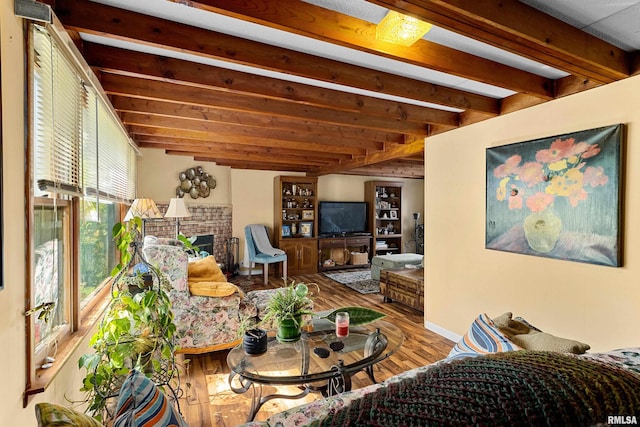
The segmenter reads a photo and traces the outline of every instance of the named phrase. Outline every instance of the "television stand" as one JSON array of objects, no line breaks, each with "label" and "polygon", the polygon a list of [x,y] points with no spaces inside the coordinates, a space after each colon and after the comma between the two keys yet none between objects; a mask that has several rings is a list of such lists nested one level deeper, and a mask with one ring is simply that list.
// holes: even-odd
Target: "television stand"
[{"label": "television stand", "polygon": [[[356,268],[365,268],[370,267],[370,257],[371,236],[357,235],[359,236],[328,237],[324,238],[322,237],[318,238],[318,270],[322,272],[330,270]],[[363,254],[356,258],[351,256],[352,252]],[[333,265],[329,260],[333,260]]]}]

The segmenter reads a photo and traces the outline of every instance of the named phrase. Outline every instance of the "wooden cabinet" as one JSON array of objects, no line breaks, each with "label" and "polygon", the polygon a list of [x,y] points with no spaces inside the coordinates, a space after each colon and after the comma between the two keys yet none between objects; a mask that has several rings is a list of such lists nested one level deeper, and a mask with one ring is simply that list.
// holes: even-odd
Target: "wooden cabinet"
[{"label": "wooden cabinet", "polygon": [[317,273],[317,236],[318,224],[317,195],[317,178],[300,176],[275,176],[274,181],[274,239],[277,247],[288,253],[288,275]]},{"label": "wooden cabinet", "polygon": [[308,274],[317,272],[317,239],[311,239],[292,238],[281,240],[279,248],[285,251],[287,255],[288,268],[288,272],[290,275],[297,274]]},{"label": "wooden cabinet", "polygon": [[369,226],[373,237],[372,246],[374,255],[379,254],[386,254],[401,253],[403,249],[402,226],[402,197],[403,183],[391,181],[367,181],[365,184],[365,199],[368,204]]},{"label": "wooden cabinet", "polygon": [[[370,266],[370,256],[371,236],[346,236],[344,237],[318,238],[318,271],[324,271],[338,269],[366,267]],[[357,255],[359,259],[351,253],[357,253],[363,255]]]}]

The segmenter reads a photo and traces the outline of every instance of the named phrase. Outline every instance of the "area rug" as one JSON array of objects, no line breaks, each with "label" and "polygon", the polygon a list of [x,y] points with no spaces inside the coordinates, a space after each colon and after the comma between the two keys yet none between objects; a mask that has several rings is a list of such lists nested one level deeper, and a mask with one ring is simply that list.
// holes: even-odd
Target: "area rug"
[{"label": "area rug", "polygon": [[360,270],[358,271],[354,271],[322,273],[327,277],[352,289],[362,294],[380,293],[380,289],[379,282],[372,279],[370,270]]}]

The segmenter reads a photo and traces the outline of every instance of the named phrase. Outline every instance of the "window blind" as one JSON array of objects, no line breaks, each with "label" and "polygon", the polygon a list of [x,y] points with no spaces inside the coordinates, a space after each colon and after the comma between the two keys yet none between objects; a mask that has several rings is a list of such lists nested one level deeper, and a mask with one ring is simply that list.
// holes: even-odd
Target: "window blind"
[{"label": "window blind", "polygon": [[79,169],[80,161],[80,143],[82,136],[82,110],[78,107],[81,103],[81,83],[76,73],[51,39],[48,33],[37,26],[33,26],[34,94],[34,119],[36,123],[34,135],[34,180],[38,185],[38,191],[71,193],[73,196],[81,194]]},{"label": "window blind", "polygon": [[34,181],[38,186],[33,190],[36,196],[54,192],[78,196],[87,195],[118,201],[129,201],[135,199],[136,153],[130,142],[129,136],[124,132],[109,108],[90,85],[83,82],[81,75],[64,55],[46,29],[37,25],[32,25],[33,48],[34,114]]}]

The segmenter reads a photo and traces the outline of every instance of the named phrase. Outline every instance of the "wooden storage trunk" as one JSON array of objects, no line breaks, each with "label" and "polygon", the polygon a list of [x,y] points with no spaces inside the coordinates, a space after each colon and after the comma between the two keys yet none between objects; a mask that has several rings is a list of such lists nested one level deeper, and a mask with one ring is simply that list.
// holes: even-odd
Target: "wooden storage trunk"
[{"label": "wooden storage trunk", "polygon": [[386,302],[390,302],[394,301],[410,307],[424,313],[424,269],[402,269],[400,270],[383,270],[381,274],[380,286],[383,297]]}]

